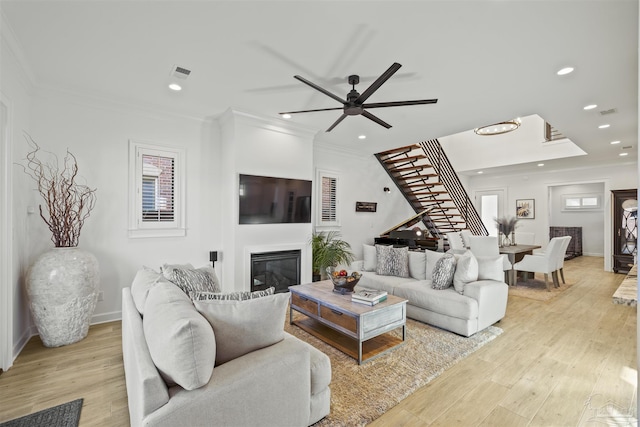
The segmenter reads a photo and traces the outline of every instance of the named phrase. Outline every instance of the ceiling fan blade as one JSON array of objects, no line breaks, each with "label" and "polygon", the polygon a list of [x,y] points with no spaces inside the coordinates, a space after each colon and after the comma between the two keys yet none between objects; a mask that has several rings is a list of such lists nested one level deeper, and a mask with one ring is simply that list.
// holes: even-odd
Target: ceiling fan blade
[{"label": "ceiling fan blade", "polygon": [[355,101],[356,104],[363,103],[383,84],[402,66],[398,63],[395,63],[390,67],[359,96]]},{"label": "ceiling fan blade", "polygon": [[313,83],[298,75],[296,75],[293,77],[304,83],[317,90],[343,104],[345,103],[345,100],[336,95],[317,85]]},{"label": "ceiling fan blade", "polygon": [[382,120],[374,115],[366,111],[363,111],[361,115],[375,122],[388,129],[392,127],[392,126]]},{"label": "ceiling fan blade", "polygon": [[329,132],[333,129],[343,120],[348,116],[346,114],[342,114],[326,131],[327,132]]},{"label": "ceiling fan blade", "polygon": [[364,108],[372,108],[391,107],[412,105],[433,104],[437,103],[438,99],[427,99],[425,100],[399,101],[391,102],[387,102],[364,104],[361,106]]},{"label": "ceiling fan blade", "polygon": [[313,112],[326,111],[339,110],[343,110],[344,107],[337,107],[333,108],[316,109],[308,110],[293,111],[283,112],[278,113],[280,114],[289,114],[304,113]]}]

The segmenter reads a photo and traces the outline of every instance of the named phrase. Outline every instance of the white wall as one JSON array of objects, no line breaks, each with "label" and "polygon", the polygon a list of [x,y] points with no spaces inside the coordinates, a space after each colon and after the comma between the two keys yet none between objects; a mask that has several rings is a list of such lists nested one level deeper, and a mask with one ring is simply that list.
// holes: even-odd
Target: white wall
[{"label": "white wall", "polygon": [[582,227],[582,254],[588,256],[604,256],[604,207],[595,210],[569,211],[563,210],[563,196],[567,195],[586,194],[598,194],[603,202],[605,197],[604,190],[604,183],[592,183],[588,184],[565,185],[550,187],[550,218],[549,222],[550,226],[561,226]]}]

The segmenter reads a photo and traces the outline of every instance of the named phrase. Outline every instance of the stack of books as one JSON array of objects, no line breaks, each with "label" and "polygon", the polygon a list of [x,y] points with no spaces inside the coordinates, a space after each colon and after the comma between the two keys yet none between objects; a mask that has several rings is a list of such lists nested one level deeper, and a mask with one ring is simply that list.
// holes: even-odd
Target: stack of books
[{"label": "stack of books", "polygon": [[378,290],[368,289],[361,289],[352,293],[352,302],[369,305],[373,306],[387,299],[387,292]]}]

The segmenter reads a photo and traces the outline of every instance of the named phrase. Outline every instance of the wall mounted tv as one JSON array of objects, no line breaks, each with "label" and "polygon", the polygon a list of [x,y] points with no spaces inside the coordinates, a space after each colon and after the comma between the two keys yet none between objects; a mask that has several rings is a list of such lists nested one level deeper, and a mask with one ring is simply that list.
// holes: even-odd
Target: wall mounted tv
[{"label": "wall mounted tv", "polygon": [[311,223],[311,202],[312,182],[308,180],[291,179],[239,174],[239,224],[263,224],[286,223]]}]

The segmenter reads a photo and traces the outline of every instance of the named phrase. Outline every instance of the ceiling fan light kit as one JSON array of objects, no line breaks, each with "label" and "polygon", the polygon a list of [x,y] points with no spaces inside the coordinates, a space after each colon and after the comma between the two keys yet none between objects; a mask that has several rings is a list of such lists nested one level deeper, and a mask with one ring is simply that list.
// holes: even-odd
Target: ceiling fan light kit
[{"label": "ceiling fan light kit", "polygon": [[341,103],[342,107],[282,112],[279,115],[338,110],[343,110],[342,114],[325,132],[329,132],[333,129],[348,116],[354,116],[361,115],[388,129],[392,126],[368,111],[368,109],[411,105],[432,104],[437,103],[438,99],[431,99],[374,103],[365,104],[365,101],[387,81],[392,76],[396,73],[401,66],[399,63],[395,63],[380,76],[361,94],[355,88],[360,79],[358,75],[349,75],[348,82],[352,87],[345,100],[329,91],[298,75],[293,76],[298,80]]}]

